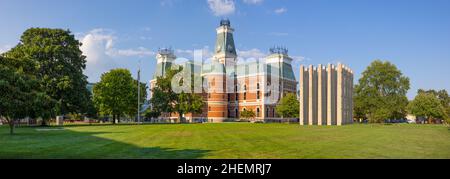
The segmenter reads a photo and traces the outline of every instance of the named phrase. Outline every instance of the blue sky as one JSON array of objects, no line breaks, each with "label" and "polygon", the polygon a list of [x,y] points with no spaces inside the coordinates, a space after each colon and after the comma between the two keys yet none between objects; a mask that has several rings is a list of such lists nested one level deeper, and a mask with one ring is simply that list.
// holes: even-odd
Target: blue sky
[{"label": "blue sky", "polygon": [[229,18],[235,30],[235,41],[240,55],[244,57],[259,57],[267,54],[268,48],[278,44],[288,47],[291,55],[297,60],[295,64],[324,64],[341,62],[350,66],[356,73],[355,81],[360,77],[360,73],[375,59],[390,60],[407,76],[411,78],[411,89],[408,94],[409,99],[414,96],[418,88],[450,90],[450,1],[446,0],[233,0],[65,0],[0,0],[0,53],[16,45],[23,31],[31,27],[45,27],[70,29],[83,44],[82,50],[88,57],[88,66],[85,72],[91,82],[96,82],[102,73],[112,68],[129,68],[134,74],[140,60],[142,68],[142,80],[148,81],[151,77],[155,66],[155,52],[160,47],[171,47],[176,50],[178,56],[189,58],[193,49],[203,49],[206,55],[211,53],[215,40],[215,29],[223,16]]}]

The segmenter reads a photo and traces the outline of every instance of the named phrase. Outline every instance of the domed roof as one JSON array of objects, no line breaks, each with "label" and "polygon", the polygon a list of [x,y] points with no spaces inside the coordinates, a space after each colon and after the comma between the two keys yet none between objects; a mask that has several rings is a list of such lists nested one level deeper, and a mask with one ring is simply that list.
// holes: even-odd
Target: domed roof
[{"label": "domed roof", "polygon": [[220,26],[226,26],[230,27],[231,25],[230,20],[228,19],[222,19],[220,22]]}]

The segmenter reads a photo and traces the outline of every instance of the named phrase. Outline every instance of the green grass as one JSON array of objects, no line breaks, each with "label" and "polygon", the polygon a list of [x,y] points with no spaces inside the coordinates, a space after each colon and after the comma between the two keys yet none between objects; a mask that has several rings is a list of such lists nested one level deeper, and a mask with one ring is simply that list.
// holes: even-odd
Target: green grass
[{"label": "green grass", "polygon": [[201,124],[127,125],[67,126],[62,130],[41,131],[30,127],[16,128],[16,135],[9,135],[9,128],[5,126],[0,126],[0,158],[184,158],[325,158],[450,158],[450,128],[440,125],[415,125],[411,124],[391,125],[358,125],[336,126],[301,126],[294,124],[260,124],[238,123],[225,123],[223,124]]}]

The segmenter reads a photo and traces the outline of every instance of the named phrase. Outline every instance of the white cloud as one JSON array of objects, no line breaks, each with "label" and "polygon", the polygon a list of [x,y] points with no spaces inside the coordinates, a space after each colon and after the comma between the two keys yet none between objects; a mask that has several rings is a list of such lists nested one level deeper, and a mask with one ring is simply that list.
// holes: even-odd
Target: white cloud
[{"label": "white cloud", "polygon": [[152,40],[153,38],[152,37],[144,36],[140,36],[139,39],[144,41],[148,40]]},{"label": "white cloud", "polygon": [[[89,55],[93,57],[92,60],[102,60],[97,58],[101,53],[110,57],[118,57],[123,56],[127,57],[134,56],[142,57],[155,55],[155,53],[143,47],[139,47],[135,49],[118,49],[114,47],[117,38],[111,30],[103,29],[94,29],[81,38],[83,45],[81,48],[83,52],[87,55]],[[145,37],[146,39],[150,39],[149,37]],[[88,60],[90,57],[88,56]]]},{"label": "white cloud", "polygon": [[118,57],[122,56],[127,57],[131,57],[135,56],[140,57],[152,56],[156,54],[150,50],[147,49],[143,47],[140,47],[136,49],[114,49],[107,52],[108,55],[112,57]]},{"label": "white cloud", "polygon": [[144,27],[140,30],[147,32],[151,31],[151,28],[149,27]]},{"label": "white cloud", "polygon": [[287,36],[290,34],[283,32],[272,32],[270,33],[269,34],[269,35],[274,36]]},{"label": "white cloud", "polygon": [[235,11],[235,4],[234,0],[207,0],[207,2],[211,11],[212,11],[215,16],[223,16],[233,14]]},{"label": "white cloud", "polygon": [[[209,48],[209,46],[204,46],[203,48],[199,49],[185,50],[187,49],[176,49],[175,52],[176,56],[180,58],[185,58],[194,60],[198,61],[203,60],[201,61],[206,61],[214,55],[212,51]],[[199,55],[194,53],[200,51],[201,51],[202,57],[202,59],[195,59],[200,57],[198,57],[194,58],[194,55]]]},{"label": "white cloud", "polygon": [[245,59],[252,58],[256,59],[263,58],[266,56],[267,56],[267,54],[258,49],[254,48],[253,49],[247,50],[241,50],[243,51],[239,50],[237,51],[239,59],[240,58]]},{"label": "white cloud", "polygon": [[155,53],[143,47],[141,47],[134,49],[119,49],[115,48],[115,41],[117,41],[117,38],[112,30],[102,29],[95,29],[83,35],[80,35],[79,39],[82,43],[81,49],[87,60],[85,73],[89,78],[90,81],[95,81],[99,78],[102,73],[107,71],[113,68],[117,68],[119,63],[118,64],[117,58],[126,57],[144,57],[153,56]]},{"label": "white cloud", "polygon": [[265,0],[243,0],[244,3],[249,4],[260,4]]},{"label": "white cloud", "polygon": [[287,9],[285,8],[277,8],[279,9],[275,9],[274,12],[274,13],[279,14],[286,13],[287,11]]},{"label": "white cloud", "polygon": [[173,2],[174,4],[173,0],[161,0],[160,3],[160,5],[164,7],[167,6],[173,6]]}]

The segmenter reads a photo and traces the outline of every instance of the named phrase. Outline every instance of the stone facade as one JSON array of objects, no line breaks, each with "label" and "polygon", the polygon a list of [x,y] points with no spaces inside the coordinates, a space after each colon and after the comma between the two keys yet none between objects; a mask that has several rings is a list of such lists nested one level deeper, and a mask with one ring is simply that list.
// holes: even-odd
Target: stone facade
[{"label": "stone facade", "polygon": [[329,64],[326,67],[319,64],[317,68],[310,65],[309,67],[301,66],[300,71],[300,125],[341,125],[353,123],[353,103],[352,99],[353,93],[353,71],[349,68],[341,64],[336,66]]}]

